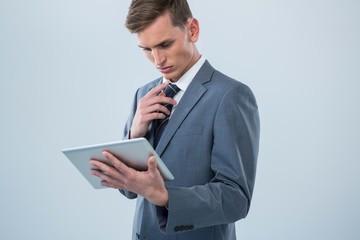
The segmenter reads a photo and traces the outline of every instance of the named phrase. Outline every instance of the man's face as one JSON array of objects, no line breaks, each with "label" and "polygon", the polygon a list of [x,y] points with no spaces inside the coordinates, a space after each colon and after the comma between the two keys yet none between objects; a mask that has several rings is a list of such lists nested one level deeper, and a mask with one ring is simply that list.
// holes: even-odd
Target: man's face
[{"label": "man's face", "polygon": [[143,49],[147,58],[149,59],[162,74],[165,78],[174,82],[179,80],[182,75],[194,65],[200,56],[196,48],[195,43],[197,41],[199,29],[196,19],[190,19],[184,29],[172,25],[170,14],[167,12],[157,18],[153,23],[137,34],[138,43],[139,47]]}]

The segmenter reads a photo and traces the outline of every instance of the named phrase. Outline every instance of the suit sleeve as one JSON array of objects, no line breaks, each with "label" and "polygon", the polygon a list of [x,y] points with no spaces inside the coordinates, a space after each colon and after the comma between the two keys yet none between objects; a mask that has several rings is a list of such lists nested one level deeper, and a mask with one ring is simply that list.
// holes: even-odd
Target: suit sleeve
[{"label": "suit sleeve", "polygon": [[257,160],[259,145],[260,126],[257,103],[254,96],[251,91],[247,86],[241,85],[240,87],[232,88],[225,93],[222,98],[217,110],[214,122],[213,131],[214,136],[213,141],[213,146],[211,154],[211,166],[214,176],[209,182],[203,185],[197,185],[190,187],[168,187],[169,203],[168,210],[157,206],[158,219],[161,230],[167,234],[234,222],[242,218],[245,218],[249,210],[251,200],[254,187]]}]

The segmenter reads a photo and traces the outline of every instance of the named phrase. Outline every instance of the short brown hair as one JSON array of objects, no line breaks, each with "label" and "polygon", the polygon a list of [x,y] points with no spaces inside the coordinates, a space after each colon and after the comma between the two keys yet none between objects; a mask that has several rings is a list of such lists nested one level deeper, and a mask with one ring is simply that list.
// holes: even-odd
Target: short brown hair
[{"label": "short brown hair", "polygon": [[189,6],[186,0],[132,0],[129,9],[125,25],[131,33],[137,33],[141,31],[153,22],[158,16],[162,15],[165,11],[169,11],[171,16],[172,24],[179,27],[184,28],[188,19],[193,17]]}]

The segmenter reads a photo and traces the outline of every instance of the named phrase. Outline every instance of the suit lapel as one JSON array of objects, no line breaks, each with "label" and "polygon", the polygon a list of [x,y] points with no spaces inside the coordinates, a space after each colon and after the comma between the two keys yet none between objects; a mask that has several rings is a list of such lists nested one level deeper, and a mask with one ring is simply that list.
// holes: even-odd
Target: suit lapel
[{"label": "suit lapel", "polygon": [[207,60],[191,82],[180,101],[171,117],[169,122],[160,139],[156,149],[157,153],[161,156],[171,139],[174,135],[181,124],[186,118],[191,111],[205,93],[207,90],[203,84],[209,81],[213,73],[214,69]]}]

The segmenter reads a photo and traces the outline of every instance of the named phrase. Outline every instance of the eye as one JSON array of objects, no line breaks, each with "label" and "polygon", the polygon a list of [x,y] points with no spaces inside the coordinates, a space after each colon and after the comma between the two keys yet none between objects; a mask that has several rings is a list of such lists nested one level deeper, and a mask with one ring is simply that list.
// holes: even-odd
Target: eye
[{"label": "eye", "polygon": [[151,52],[151,48],[143,48],[143,51],[146,52]]},{"label": "eye", "polygon": [[165,49],[171,47],[173,45],[173,41],[169,41],[171,42],[166,42],[162,43],[159,47],[163,49]]},{"label": "eye", "polygon": [[164,48],[162,49],[167,48],[169,47],[169,44],[163,44],[159,46],[161,47],[159,48]]}]

